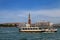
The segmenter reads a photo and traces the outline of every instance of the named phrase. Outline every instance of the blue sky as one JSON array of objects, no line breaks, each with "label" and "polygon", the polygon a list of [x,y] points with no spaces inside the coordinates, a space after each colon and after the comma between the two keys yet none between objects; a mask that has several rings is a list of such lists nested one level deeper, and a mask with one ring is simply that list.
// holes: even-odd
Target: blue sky
[{"label": "blue sky", "polygon": [[0,0],[0,23],[13,22],[27,22],[29,12],[31,15],[32,22],[35,22],[43,20],[48,21],[55,23],[60,23],[60,0]]}]

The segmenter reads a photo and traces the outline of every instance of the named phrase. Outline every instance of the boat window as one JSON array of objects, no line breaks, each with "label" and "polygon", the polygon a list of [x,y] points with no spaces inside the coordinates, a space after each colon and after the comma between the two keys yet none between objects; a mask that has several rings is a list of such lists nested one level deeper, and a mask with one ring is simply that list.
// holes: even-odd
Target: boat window
[{"label": "boat window", "polygon": [[27,30],[32,30],[32,28],[27,28]]},{"label": "boat window", "polygon": [[23,28],[23,30],[27,30],[27,28]]},{"label": "boat window", "polygon": [[39,29],[41,29],[40,27]]},{"label": "boat window", "polygon": [[36,28],[35,28],[36,30],[38,29]]},{"label": "boat window", "polygon": [[30,28],[27,29],[30,30]]},{"label": "boat window", "polygon": [[37,28],[33,28],[33,30],[37,30]]},{"label": "boat window", "polygon": [[27,30],[27,28],[24,29]]},{"label": "boat window", "polygon": [[[37,30],[39,28],[23,28],[23,30]],[[41,29],[40,27],[39,29]]]},{"label": "boat window", "polygon": [[33,29],[31,28],[30,28],[31,30]]},{"label": "boat window", "polygon": [[24,28],[23,29],[24,31]]},{"label": "boat window", "polygon": [[32,29],[35,30],[35,28]]}]

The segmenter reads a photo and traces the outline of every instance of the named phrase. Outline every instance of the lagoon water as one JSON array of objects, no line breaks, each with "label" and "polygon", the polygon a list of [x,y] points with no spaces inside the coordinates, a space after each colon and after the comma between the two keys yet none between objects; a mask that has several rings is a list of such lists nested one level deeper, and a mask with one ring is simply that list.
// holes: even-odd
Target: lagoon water
[{"label": "lagoon water", "polygon": [[19,28],[13,27],[0,27],[0,40],[60,40],[60,29],[58,27],[58,31],[54,33],[38,33],[32,32],[34,33],[28,32],[30,33],[24,32],[19,32]]}]

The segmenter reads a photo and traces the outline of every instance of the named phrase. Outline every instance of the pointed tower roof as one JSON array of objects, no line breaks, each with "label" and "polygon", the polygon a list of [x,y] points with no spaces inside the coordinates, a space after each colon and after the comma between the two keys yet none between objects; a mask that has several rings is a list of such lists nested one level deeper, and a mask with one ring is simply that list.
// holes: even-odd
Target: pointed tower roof
[{"label": "pointed tower roof", "polygon": [[31,21],[30,14],[29,12],[28,20],[28,24],[31,24]]}]

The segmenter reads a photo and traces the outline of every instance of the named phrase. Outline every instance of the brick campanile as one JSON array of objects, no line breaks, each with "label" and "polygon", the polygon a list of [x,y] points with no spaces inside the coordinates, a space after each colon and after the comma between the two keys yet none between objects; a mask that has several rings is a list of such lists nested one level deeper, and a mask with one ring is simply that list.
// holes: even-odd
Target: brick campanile
[{"label": "brick campanile", "polygon": [[32,25],[31,24],[30,14],[29,12],[28,20],[28,24]]}]

